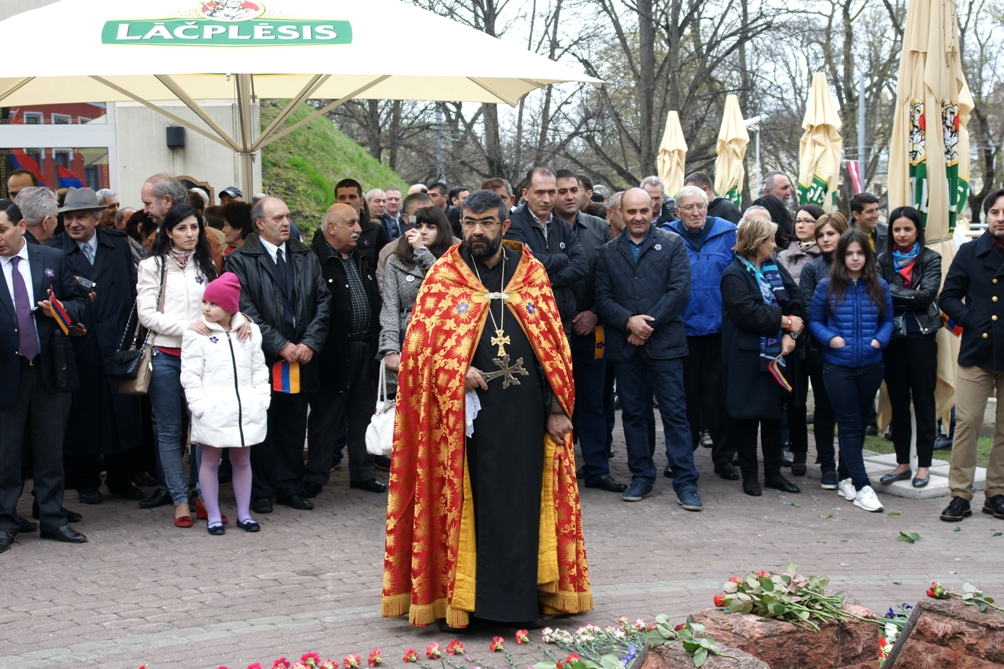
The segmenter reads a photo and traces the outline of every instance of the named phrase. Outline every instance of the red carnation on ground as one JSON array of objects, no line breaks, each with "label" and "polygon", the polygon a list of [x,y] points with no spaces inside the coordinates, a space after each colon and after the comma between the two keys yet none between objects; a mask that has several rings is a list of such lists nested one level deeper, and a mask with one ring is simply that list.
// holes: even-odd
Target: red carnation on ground
[{"label": "red carnation on ground", "polygon": [[291,663],[285,657],[281,657],[274,662],[272,669],[291,669]]},{"label": "red carnation on ground", "polygon": [[926,592],[927,596],[931,598],[939,599],[946,598],[944,588],[937,582],[932,582],[931,586]]},{"label": "red carnation on ground", "polygon": [[726,606],[726,596],[720,593],[715,595],[713,600],[714,606],[718,607],[722,607]]},{"label": "red carnation on ground", "polygon": [[729,582],[740,584],[744,582],[743,578],[738,576],[734,576],[730,578],[729,577]]},{"label": "red carnation on ground", "polygon": [[564,662],[570,665],[577,662],[581,659],[579,655],[575,653],[570,653]]},{"label": "red carnation on ground", "polygon": [[674,631],[679,631],[685,628],[686,624],[685,623],[681,623],[674,627]]},{"label": "red carnation on ground", "polygon": [[565,669],[565,666],[563,662],[559,661],[555,663],[555,669]]},{"label": "red carnation on ground", "polygon": [[344,657],[343,661],[343,665],[344,669],[359,669],[361,665],[361,658],[356,654],[349,654]]},{"label": "red carnation on ground", "polygon": [[521,645],[525,644],[529,642],[528,631],[525,629],[521,629],[516,632],[516,639],[517,643]]},{"label": "red carnation on ground", "polygon": [[300,662],[308,667],[318,667],[321,663],[321,659],[319,655],[315,652],[306,652],[300,659]]},{"label": "red carnation on ground", "polygon": [[495,636],[492,640],[489,647],[490,651],[493,652],[504,650],[504,639],[499,636]]},{"label": "red carnation on ground", "polygon": [[261,664],[256,662],[249,665],[248,665],[247,669],[263,669]]},{"label": "red carnation on ground", "polygon": [[756,573],[757,578],[758,577],[765,578],[769,577],[769,573],[763,570]]},{"label": "red carnation on ground", "polygon": [[416,663],[420,660],[417,652],[414,648],[410,648],[405,651],[403,658],[404,663]]},{"label": "red carnation on ground", "polygon": [[378,648],[372,651],[369,655],[368,660],[368,665],[371,667],[375,667],[379,666],[383,664],[383,660],[381,656],[381,650]]},{"label": "red carnation on ground", "polygon": [[453,640],[447,645],[446,650],[446,654],[453,656],[463,655],[465,653],[465,649],[462,643],[458,640]]},{"label": "red carnation on ground", "polygon": [[441,658],[442,653],[441,652],[440,646],[437,642],[433,642],[428,645],[425,652],[427,659],[437,659]]}]

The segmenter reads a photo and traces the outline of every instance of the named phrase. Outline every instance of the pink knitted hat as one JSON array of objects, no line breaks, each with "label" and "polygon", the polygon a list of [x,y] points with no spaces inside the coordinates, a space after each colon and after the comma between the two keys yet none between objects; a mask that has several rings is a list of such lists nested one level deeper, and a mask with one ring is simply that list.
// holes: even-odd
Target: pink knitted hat
[{"label": "pink knitted hat", "polygon": [[203,301],[213,302],[228,313],[233,314],[239,312],[240,286],[239,280],[234,273],[226,272],[217,279],[209,283],[204,292]]}]

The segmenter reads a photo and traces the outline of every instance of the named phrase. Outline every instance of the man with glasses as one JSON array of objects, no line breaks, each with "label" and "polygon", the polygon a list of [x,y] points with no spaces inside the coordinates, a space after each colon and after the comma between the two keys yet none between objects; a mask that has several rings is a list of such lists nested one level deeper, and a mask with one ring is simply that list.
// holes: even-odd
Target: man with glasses
[{"label": "man with glasses", "polygon": [[585,555],[571,436],[574,387],[570,351],[544,266],[520,244],[502,239],[511,228],[506,203],[496,193],[482,189],[467,196],[462,211],[463,244],[442,256],[426,275],[415,304],[401,359],[389,502],[382,615],[393,618],[410,612],[410,623],[423,626],[438,617],[442,628],[468,627],[470,616],[522,626],[537,623],[539,611],[574,613],[592,609]]},{"label": "man with glasses", "polygon": [[698,447],[701,436],[702,414],[712,441],[712,457],[716,474],[727,480],[737,480],[741,477],[731,461],[736,449],[728,437],[722,371],[722,302],[720,285],[723,272],[733,262],[738,227],[731,222],[708,215],[708,197],[703,189],[696,186],[686,186],[678,193],[676,211],[679,219],[669,224],[670,229],[683,239],[690,263],[691,283],[690,297],[683,314],[688,354],[683,359],[683,378],[686,395],[687,413],[694,450]]},{"label": "man with glasses", "polygon": [[684,186],[695,186],[703,190],[708,199],[708,216],[723,219],[737,225],[743,216],[741,210],[727,198],[717,195],[714,191],[713,182],[709,175],[703,172],[695,171],[685,177]]},{"label": "man with glasses", "polygon": [[120,207],[120,202],[117,194],[109,189],[102,189],[96,192],[99,204],[103,207],[100,213],[100,226],[107,228],[116,228],[116,216]]}]

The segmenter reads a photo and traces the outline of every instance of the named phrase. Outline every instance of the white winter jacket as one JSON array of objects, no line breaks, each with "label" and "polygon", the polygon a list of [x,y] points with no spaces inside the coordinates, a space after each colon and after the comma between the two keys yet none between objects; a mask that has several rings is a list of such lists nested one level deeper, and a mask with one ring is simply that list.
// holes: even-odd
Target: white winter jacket
[{"label": "white winter jacket", "polygon": [[233,448],[249,446],[263,442],[267,432],[267,412],[270,402],[269,374],[262,349],[262,336],[258,326],[251,323],[252,335],[247,341],[241,343],[236,332],[246,320],[239,312],[233,316],[230,332],[225,332],[219,324],[204,321],[211,331],[211,335],[202,335],[190,330],[183,332],[180,381],[184,388],[189,408],[192,412],[191,442],[220,448]]},{"label": "white winter jacket", "polygon": [[[190,259],[184,270],[166,256],[145,257],[138,265],[137,310],[140,323],[154,333],[152,345],[170,348],[181,348],[183,336],[190,324],[202,318],[202,297],[209,280],[200,273],[194,258]],[[158,310],[158,299],[162,263],[166,263],[164,295],[164,307],[161,314]]]}]

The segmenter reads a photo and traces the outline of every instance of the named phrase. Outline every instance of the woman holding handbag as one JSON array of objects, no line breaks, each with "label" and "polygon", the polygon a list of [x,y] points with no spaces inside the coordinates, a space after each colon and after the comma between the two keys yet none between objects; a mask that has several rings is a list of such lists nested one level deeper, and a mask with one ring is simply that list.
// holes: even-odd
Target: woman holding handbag
[{"label": "woman holding handbag", "polygon": [[937,330],[942,327],[941,311],[937,302],[942,280],[942,259],[940,254],[925,247],[924,230],[920,212],[912,207],[901,207],[891,211],[887,247],[878,259],[878,272],[888,283],[892,299],[895,327],[892,340],[884,352],[885,376],[892,412],[892,435],[897,457],[897,468],[880,479],[883,485],[911,478],[910,451],[912,428],[910,411],[911,397],[916,416],[918,469],[912,480],[913,487],[920,488],[929,484],[936,429],[935,389],[937,382]]},{"label": "woman holding handbag", "polygon": [[[189,506],[184,474],[183,456],[185,441],[183,430],[187,409],[180,380],[182,337],[192,322],[202,319],[202,298],[206,285],[216,277],[217,273],[202,220],[195,209],[188,205],[177,205],[168,211],[147,258],[138,265],[137,310],[140,323],[149,330],[152,347],[152,372],[148,391],[156,423],[160,476],[175,507],[174,524],[179,527],[191,527],[193,523]],[[197,459],[196,447],[193,443],[193,458]],[[153,495],[163,495],[163,489]]]}]

